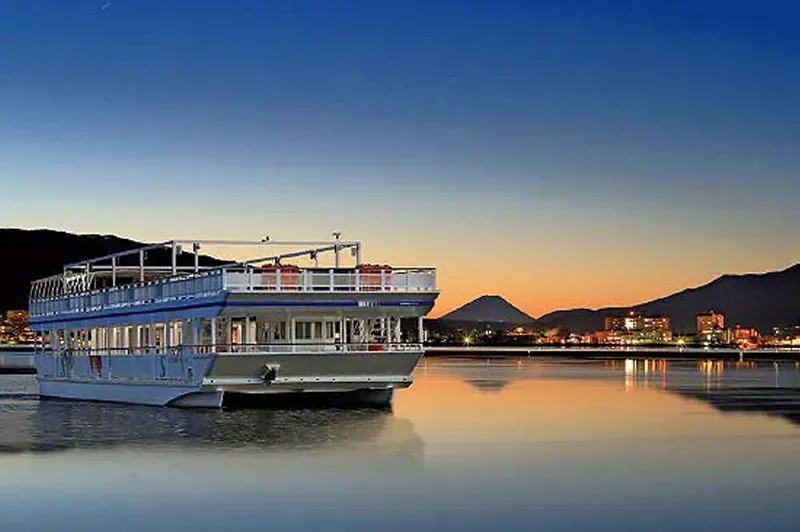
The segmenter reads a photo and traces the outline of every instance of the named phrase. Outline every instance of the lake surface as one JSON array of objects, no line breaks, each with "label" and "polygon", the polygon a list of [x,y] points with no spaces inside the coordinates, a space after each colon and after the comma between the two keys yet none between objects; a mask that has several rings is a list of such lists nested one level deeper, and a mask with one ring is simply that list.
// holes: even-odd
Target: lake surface
[{"label": "lake surface", "polygon": [[580,360],[533,358],[475,359],[429,358],[417,369],[415,386],[397,393],[392,411],[360,410],[204,411],[38,400],[33,376],[0,375],[0,530],[231,530],[726,530],[796,530],[800,521],[800,370],[797,363],[633,360]]}]

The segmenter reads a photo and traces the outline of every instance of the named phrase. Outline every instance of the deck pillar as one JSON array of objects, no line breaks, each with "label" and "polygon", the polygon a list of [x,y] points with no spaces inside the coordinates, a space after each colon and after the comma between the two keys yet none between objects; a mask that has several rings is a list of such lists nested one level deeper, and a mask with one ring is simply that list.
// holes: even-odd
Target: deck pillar
[{"label": "deck pillar", "polygon": [[149,335],[148,339],[149,349],[150,353],[156,353],[156,340],[155,342],[156,334],[156,324],[153,322],[149,324]]},{"label": "deck pillar", "polygon": [[163,341],[164,353],[168,353],[172,345],[173,340],[172,335],[173,323],[169,321],[164,321],[164,337]]},{"label": "deck pillar", "polygon": [[294,317],[289,318],[289,330],[288,334],[289,338],[289,341],[291,345],[291,351],[293,352],[295,351],[296,333],[296,321]]},{"label": "deck pillar", "polygon": [[217,352],[217,337],[216,333],[217,325],[217,318],[215,317],[210,318],[211,324],[211,348],[212,352]]},{"label": "deck pillar", "polygon": [[199,341],[199,333],[200,321],[197,317],[190,320],[191,339],[190,343],[192,347],[192,351],[196,352]]},{"label": "deck pillar", "polygon": [[402,319],[398,317],[399,318],[395,318],[394,329],[394,336],[393,343],[400,343],[402,342],[401,335],[401,325]]},{"label": "deck pillar", "polygon": [[181,350],[182,354],[187,352],[186,345],[190,342],[189,338],[190,332],[190,328],[191,320],[184,319],[180,321],[181,327],[181,336],[180,340]]},{"label": "deck pillar", "polygon": [[131,343],[130,348],[131,346],[131,352],[138,352],[140,345],[140,338],[141,330],[140,326],[137,324],[132,326]]}]

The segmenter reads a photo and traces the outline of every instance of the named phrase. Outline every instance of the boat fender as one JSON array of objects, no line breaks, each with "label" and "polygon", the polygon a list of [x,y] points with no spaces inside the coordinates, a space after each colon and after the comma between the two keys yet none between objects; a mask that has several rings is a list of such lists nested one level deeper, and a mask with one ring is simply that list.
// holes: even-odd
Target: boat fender
[{"label": "boat fender", "polygon": [[272,367],[268,365],[264,365],[261,375],[262,381],[263,379],[266,384],[270,384],[276,377],[276,368]]}]

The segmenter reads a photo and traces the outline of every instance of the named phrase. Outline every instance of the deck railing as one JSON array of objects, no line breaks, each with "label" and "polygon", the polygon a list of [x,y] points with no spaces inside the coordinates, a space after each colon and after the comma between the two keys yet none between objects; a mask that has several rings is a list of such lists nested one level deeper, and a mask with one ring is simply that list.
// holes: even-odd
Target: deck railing
[{"label": "deck railing", "polygon": [[162,280],[98,289],[81,293],[62,295],[55,295],[39,299],[31,298],[29,309],[31,317],[77,312],[90,312],[116,308],[131,307],[154,303],[184,300],[218,294],[224,289],[223,275],[221,271],[198,274],[182,278],[170,278]]},{"label": "deck railing", "polygon": [[314,353],[346,354],[350,353],[377,352],[394,352],[421,351],[424,347],[418,343],[295,343],[251,344],[229,344],[206,345],[180,345],[167,347],[159,346],[146,346],[135,348],[103,348],[85,347],[63,348],[54,351],[48,350],[48,354],[61,355],[122,356],[177,355],[195,353],[203,354],[212,353],[224,355]]},{"label": "deck railing", "polygon": [[310,270],[287,270],[261,271],[253,269],[225,269],[225,288],[232,292],[269,291],[294,292],[323,291],[366,292],[415,292],[436,290],[435,270],[410,268],[400,269],[391,269],[387,268],[375,273],[366,273],[355,269],[350,271],[309,269]]},{"label": "deck railing", "polygon": [[31,317],[56,315],[68,313],[96,311],[199,298],[227,292],[280,292],[285,293],[316,292],[436,292],[436,269],[410,268],[395,269],[383,268],[378,272],[368,273],[358,270],[282,269],[266,270],[255,268],[227,268],[152,281],[64,294],[62,288],[51,278],[33,282],[29,304]]}]

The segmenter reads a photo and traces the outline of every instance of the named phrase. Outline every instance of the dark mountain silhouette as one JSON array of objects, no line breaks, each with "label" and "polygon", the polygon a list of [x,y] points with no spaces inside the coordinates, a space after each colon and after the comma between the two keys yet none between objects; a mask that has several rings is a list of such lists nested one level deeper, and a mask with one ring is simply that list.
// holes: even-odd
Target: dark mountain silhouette
[{"label": "dark mountain silhouette", "polygon": [[[800,263],[783,271],[761,274],[725,275],[705,285],[680,292],[663,298],[629,307],[612,307],[595,310],[585,309],[561,310],[547,314],[535,320],[497,295],[484,295],[436,320],[447,326],[483,324],[497,328],[513,325],[532,324],[543,330],[559,327],[577,331],[593,331],[603,328],[605,316],[618,315],[632,309],[647,315],[665,315],[671,318],[673,330],[678,333],[694,332],[697,314],[712,309],[725,315],[727,324],[755,328],[765,333],[773,326],[790,327],[800,323]],[[0,290],[0,310],[27,308],[28,290],[32,280],[60,273],[64,264],[136,248],[146,244],[112,235],[80,235],[50,230],[0,229],[0,274],[3,281]],[[148,261],[168,262],[169,250],[149,251]],[[222,263],[208,256],[201,256],[201,265],[214,265]],[[178,264],[190,265],[193,259],[189,253],[182,253]]]},{"label": "dark mountain silhouette", "polygon": [[782,271],[761,274],[725,275],[705,285],[685,290],[663,298],[629,307],[612,307],[595,310],[584,309],[562,310],[544,315],[536,321],[537,328],[545,329],[561,327],[576,331],[592,331],[604,328],[604,317],[618,315],[632,309],[645,315],[665,315],[671,319],[673,331],[680,333],[695,332],[697,315],[710,309],[725,315],[727,327],[740,324],[744,327],[755,328],[766,334],[773,326],[788,327],[797,325],[800,321],[800,263]]},{"label": "dark mountain silhouette", "polygon": [[[0,310],[23,309],[28,308],[28,294],[31,281],[37,279],[60,273],[65,264],[137,248],[148,244],[109,235],[81,235],[51,230],[0,229],[0,278],[2,282],[0,289]],[[148,251],[148,262],[168,263],[171,251],[164,249]],[[190,265],[193,261],[192,255],[184,252],[179,258],[179,265]],[[209,257],[201,256],[201,265],[214,265],[221,262]]]},{"label": "dark mountain silhouette", "polygon": [[497,295],[484,295],[441,317],[437,320],[443,323],[481,323],[514,325],[534,323],[534,319],[508,302],[503,298]]}]

